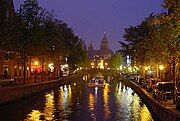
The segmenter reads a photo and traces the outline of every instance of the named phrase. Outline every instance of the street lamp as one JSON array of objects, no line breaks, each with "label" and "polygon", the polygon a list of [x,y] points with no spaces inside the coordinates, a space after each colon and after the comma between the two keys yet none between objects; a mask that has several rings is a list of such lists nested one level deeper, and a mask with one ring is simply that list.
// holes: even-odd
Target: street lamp
[{"label": "street lamp", "polygon": [[37,66],[39,65],[39,62],[38,61],[34,61],[34,65]]},{"label": "street lamp", "polygon": [[162,70],[164,69],[164,66],[163,65],[159,65],[159,69]]},{"label": "street lamp", "polygon": [[94,63],[92,61],[91,66],[93,69],[94,67]]},{"label": "street lamp", "polygon": [[148,67],[145,67],[146,72],[148,69]]}]

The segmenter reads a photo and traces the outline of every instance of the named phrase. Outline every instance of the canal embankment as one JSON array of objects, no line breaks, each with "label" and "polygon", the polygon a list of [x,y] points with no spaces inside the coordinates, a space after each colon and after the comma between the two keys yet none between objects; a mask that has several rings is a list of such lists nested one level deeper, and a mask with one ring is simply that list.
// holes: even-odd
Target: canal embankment
[{"label": "canal embankment", "polygon": [[78,80],[77,79],[82,77],[82,75],[73,75],[69,76],[61,78],[54,80],[42,82],[35,83],[31,83],[20,85],[15,85],[3,87],[0,88],[0,105],[6,103],[22,98],[39,92],[50,89],[53,87],[66,84],[71,83],[74,81]]},{"label": "canal embankment", "polygon": [[138,85],[128,80],[124,80],[123,83],[126,83],[124,84],[132,88],[139,96],[147,106],[151,112],[154,112],[152,113],[156,115],[155,116],[156,118],[161,120],[164,121],[180,121],[180,113],[177,111],[170,109],[156,101],[153,97],[142,88]]}]

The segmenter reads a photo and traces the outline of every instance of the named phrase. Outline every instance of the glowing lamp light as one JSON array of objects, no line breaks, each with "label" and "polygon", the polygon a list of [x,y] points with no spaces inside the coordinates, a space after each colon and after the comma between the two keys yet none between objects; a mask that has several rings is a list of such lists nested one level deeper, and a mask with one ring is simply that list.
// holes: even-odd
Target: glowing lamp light
[{"label": "glowing lamp light", "polygon": [[39,62],[38,61],[34,61],[34,65],[37,66],[39,65]]},{"label": "glowing lamp light", "polygon": [[148,67],[145,67],[145,70],[148,70]]},{"label": "glowing lamp light", "polygon": [[51,73],[54,69],[54,65],[55,64],[52,63],[48,64],[48,66],[51,71]]},{"label": "glowing lamp light", "polygon": [[107,66],[107,63],[104,64]]},{"label": "glowing lamp light", "polygon": [[149,71],[149,74],[152,74],[152,71]]},{"label": "glowing lamp light", "polygon": [[164,66],[163,65],[159,65],[159,69],[162,70],[164,69]]},{"label": "glowing lamp light", "polygon": [[95,63],[91,63],[92,67],[94,64]]},{"label": "glowing lamp light", "polygon": [[27,67],[27,70],[29,70],[29,67]]}]

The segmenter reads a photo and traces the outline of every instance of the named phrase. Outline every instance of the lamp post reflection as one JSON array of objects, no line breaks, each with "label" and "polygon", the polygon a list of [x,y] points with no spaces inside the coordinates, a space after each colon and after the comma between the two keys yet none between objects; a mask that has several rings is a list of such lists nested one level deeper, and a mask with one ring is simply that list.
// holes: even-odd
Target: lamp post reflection
[{"label": "lamp post reflection", "polygon": [[104,113],[105,117],[104,115],[106,121],[107,119],[108,121],[109,116],[110,118],[111,113],[109,107],[109,94],[108,96],[109,90],[109,86],[106,82],[103,92],[104,90],[103,96],[104,102],[104,106],[103,104],[104,108]]},{"label": "lamp post reflection", "polygon": [[32,112],[31,113],[27,115],[27,119],[23,120],[26,121],[41,121],[40,118],[42,114],[39,110],[32,110]]},{"label": "lamp post reflection", "polygon": [[54,111],[54,93],[52,90],[52,92],[45,95],[46,103],[45,101],[44,115],[45,120],[49,121],[54,119],[54,113],[53,115]]}]

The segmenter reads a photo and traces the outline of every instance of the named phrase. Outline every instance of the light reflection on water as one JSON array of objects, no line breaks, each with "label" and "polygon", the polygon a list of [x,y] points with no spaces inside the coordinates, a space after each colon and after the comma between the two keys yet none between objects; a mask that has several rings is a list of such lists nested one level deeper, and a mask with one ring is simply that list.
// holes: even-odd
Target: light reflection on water
[{"label": "light reflection on water", "polygon": [[54,111],[54,104],[55,106],[54,101],[54,92],[53,91],[45,95],[46,98],[44,99],[46,99],[45,104],[44,113],[44,117],[46,121],[52,121],[54,118],[54,113],[53,115]]},{"label": "light reflection on water", "polygon": [[31,113],[27,115],[27,119],[24,120],[26,121],[41,121],[40,118],[40,116],[43,114],[37,110],[32,110],[32,112]]},{"label": "light reflection on water", "polygon": [[103,99],[104,103],[104,106],[103,104],[104,110],[104,118],[105,120],[109,119],[109,118],[111,114],[111,112],[109,108],[109,93],[108,95],[109,91],[109,84],[106,84],[103,91],[103,97],[104,101]]},{"label": "light reflection on water", "polygon": [[136,121],[153,121],[152,117],[147,107],[143,104],[141,100],[138,96],[138,95],[134,93],[132,89],[125,86],[120,83],[119,84],[116,88],[116,103],[117,107],[116,118],[117,116],[116,120],[120,120],[127,121],[131,120]]},{"label": "light reflection on water", "polygon": [[119,83],[106,84],[104,88],[88,88],[84,83],[80,84],[65,85],[45,93],[44,96],[41,100],[36,100],[42,102],[39,108],[33,108],[30,112],[26,114],[24,121],[53,121],[51,120],[64,121],[68,120],[75,121],[116,121],[114,120],[121,121],[151,121],[153,120],[146,106],[142,102],[138,95],[134,93],[132,89],[125,86],[121,83],[117,82]]}]

